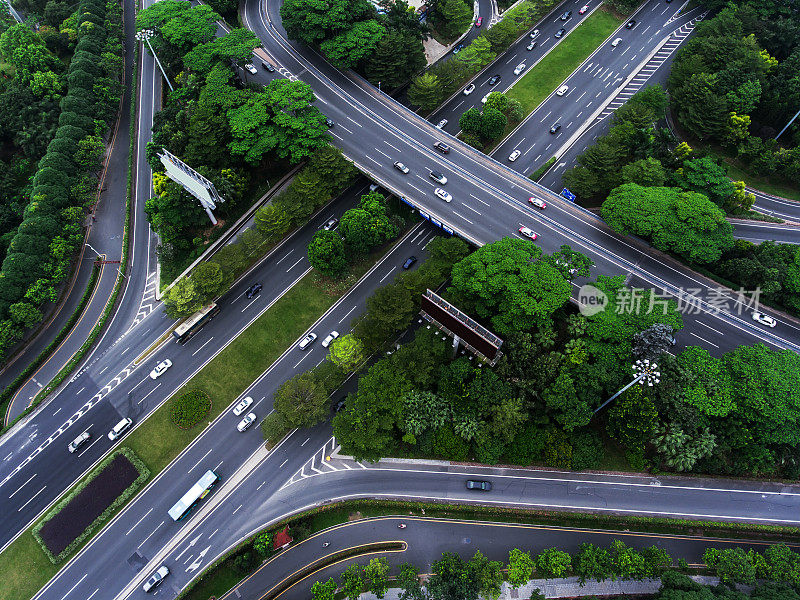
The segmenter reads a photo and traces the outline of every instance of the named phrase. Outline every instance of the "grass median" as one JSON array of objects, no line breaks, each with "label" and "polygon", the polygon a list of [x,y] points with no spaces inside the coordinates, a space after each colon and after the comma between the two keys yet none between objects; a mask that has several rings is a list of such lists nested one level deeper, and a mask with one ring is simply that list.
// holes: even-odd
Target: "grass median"
[{"label": "grass median", "polygon": [[[158,474],[222,412],[302,334],[362,277],[395,244],[392,243],[352,266],[346,276],[334,284],[312,271],[295,284],[290,290],[181,388],[176,393],[176,397],[190,390],[202,390],[212,399],[212,409],[201,424],[185,431],[170,422],[170,403],[166,402],[124,440],[125,445],[134,451],[151,471],[151,478]],[[3,582],[3,600],[28,600],[58,572],[59,567],[50,562],[33,537],[30,527],[0,554],[0,578]],[[91,536],[73,552],[76,553],[91,540]],[[119,507],[109,519],[124,508],[127,502]]]},{"label": "grass median", "polygon": [[600,8],[589,17],[535,66],[528,71],[507,93],[508,97],[519,100],[526,116],[536,108],[549,95],[622,23],[622,18]]}]

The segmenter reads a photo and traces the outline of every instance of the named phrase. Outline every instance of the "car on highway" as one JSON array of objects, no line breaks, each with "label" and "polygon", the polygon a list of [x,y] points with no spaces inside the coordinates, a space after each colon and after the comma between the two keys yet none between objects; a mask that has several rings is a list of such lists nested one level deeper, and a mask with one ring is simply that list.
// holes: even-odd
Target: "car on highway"
[{"label": "car on highway", "polygon": [[475,89],[476,88],[475,84],[470,83],[464,90],[463,93],[466,96],[470,95]]},{"label": "car on highway", "polygon": [[538,43],[539,42],[534,41],[527,45],[527,50],[530,51],[537,47]]},{"label": "car on highway", "polygon": [[521,227],[517,230],[521,235],[531,240],[535,240],[538,238],[538,234],[537,234],[529,228],[525,227]]},{"label": "car on highway", "polygon": [[540,198],[534,196],[530,196],[532,197],[529,197],[528,202],[532,205],[538,208],[543,209],[547,206],[545,202]]},{"label": "car on highway", "polygon": [[493,86],[500,82],[501,78],[501,74],[496,74],[490,78],[487,82],[488,86]]},{"label": "car on highway", "polygon": [[752,319],[760,323],[769,327],[773,328],[777,325],[777,321],[769,315],[757,311],[752,313]]},{"label": "car on highway", "polygon": [[583,15],[584,14],[588,11],[589,7],[588,3],[587,5],[585,5],[579,9],[579,15]]},{"label": "car on highway", "polygon": [[627,29],[631,29],[636,25],[637,21],[633,19],[631,20],[630,20],[625,24],[625,28]]},{"label": "car on highway", "polygon": [[470,490],[487,491],[491,491],[492,487],[492,483],[488,481],[474,480],[466,480],[466,489]]},{"label": "car on highway", "polygon": [[405,174],[408,174],[410,170],[404,163],[397,161],[395,162],[394,163],[394,167],[399,171]]},{"label": "car on highway", "polygon": [[73,440],[68,446],[68,450],[70,453],[74,453],[89,440],[91,436],[88,431],[84,431]]},{"label": "car on highway", "polygon": [[339,221],[337,218],[330,218],[323,226],[323,230],[327,231],[331,231],[335,229],[338,225]]},{"label": "car on highway", "polygon": [[165,565],[162,565],[151,575],[143,585],[143,592],[149,592],[161,584],[170,571]]},{"label": "car on highway", "polygon": [[441,185],[445,185],[448,181],[446,177],[443,173],[436,171],[430,171],[429,176],[431,179],[435,181]]},{"label": "car on highway", "polygon": [[519,156],[521,155],[521,151],[517,149],[518,150],[514,150],[509,156],[508,159],[511,163],[512,162],[516,161]]},{"label": "car on highway", "polygon": [[237,428],[238,432],[243,432],[247,430],[252,424],[256,419],[256,414],[251,412],[247,415],[238,423]]},{"label": "car on highway", "polygon": [[172,362],[170,359],[166,359],[160,363],[151,371],[149,375],[151,379],[155,380],[168,370],[172,366]]},{"label": "car on highway", "polygon": [[483,18],[479,16],[475,23],[475,27],[480,27],[482,26]]},{"label": "car on highway", "polygon": [[262,62],[262,67],[269,72],[275,72],[275,67],[271,64],[267,62],[263,61]]},{"label": "car on highway", "polygon": [[565,28],[561,28],[555,33],[554,37],[557,39],[561,38],[564,34],[565,34],[566,30]]},{"label": "car on highway", "polygon": [[236,417],[242,415],[253,403],[253,398],[248,396],[243,399],[238,403],[234,406],[233,413]]},{"label": "car on highway", "polygon": [[556,95],[559,96],[564,96],[569,89],[569,85],[563,85],[557,90]]},{"label": "car on highway", "polygon": [[244,66],[246,70],[250,72],[252,74],[257,74],[257,69],[252,64],[248,63],[247,62]]},{"label": "car on highway", "polygon": [[434,148],[440,152],[444,154],[448,154],[450,152],[450,148],[446,143],[436,141],[433,145]]},{"label": "car on highway", "polygon": [[518,75],[523,72],[526,68],[526,66],[525,62],[521,62],[523,63],[518,64],[514,70],[514,75]]},{"label": "car on highway", "polygon": [[446,202],[451,202],[452,198],[452,197],[448,192],[441,188],[436,188],[434,193],[438,197]]},{"label": "car on highway", "polygon": [[612,41],[611,45],[612,47],[616,47],[621,43],[622,39],[623,38],[616,38]]},{"label": "car on highway", "polygon": [[439,122],[436,126],[436,128],[441,129],[444,127],[448,124],[448,120],[447,119],[443,119],[439,121]]},{"label": "car on highway", "polygon": [[484,104],[487,102],[488,98],[491,93],[491,92],[483,96],[482,100],[481,98],[481,103]]},{"label": "car on highway", "polygon": [[560,123],[556,123],[552,125],[549,131],[551,134],[555,134],[556,133],[560,130],[561,126],[561,124]]},{"label": "car on highway", "polygon": [[339,337],[339,332],[334,330],[335,331],[331,331],[321,343],[324,348],[328,348],[335,339]]},{"label": "car on highway", "polygon": [[570,10],[568,10],[561,15],[560,20],[562,21],[566,21],[571,17],[572,13],[572,11]]},{"label": "car on highway", "polygon": [[540,32],[538,29],[534,29],[530,34],[530,38],[532,39],[536,39],[540,34]]},{"label": "car on highway", "polygon": [[249,300],[262,291],[263,287],[262,283],[257,283],[250,286],[246,291],[246,296]]},{"label": "car on highway", "polygon": [[132,420],[129,418],[124,418],[116,424],[108,434],[108,439],[112,441],[116,441],[132,424]]},{"label": "car on highway", "polygon": [[452,51],[453,54],[457,54],[464,48],[464,44],[462,43],[454,47]]},{"label": "car on highway", "polygon": [[332,119],[328,118],[326,118],[326,121],[325,121],[328,128],[332,128],[335,124],[335,123]]},{"label": "car on highway", "polygon": [[402,266],[403,269],[406,270],[410,269],[417,261],[417,257],[412,255],[406,260]]},{"label": "car on highway", "polygon": [[310,332],[298,343],[298,348],[302,351],[307,350],[310,345],[317,339],[317,334]]}]

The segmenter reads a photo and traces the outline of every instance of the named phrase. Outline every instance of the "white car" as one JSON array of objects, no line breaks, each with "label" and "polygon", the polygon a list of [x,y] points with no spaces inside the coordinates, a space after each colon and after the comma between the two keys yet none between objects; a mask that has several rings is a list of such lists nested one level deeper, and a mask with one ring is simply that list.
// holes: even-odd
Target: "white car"
[{"label": "white car", "polygon": [[299,342],[298,347],[300,350],[305,351],[317,338],[317,334],[312,332],[308,334]]},{"label": "white car", "polygon": [[529,228],[525,227],[520,227],[518,231],[523,236],[531,240],[536,240],[539,236]]},{"label": "white car", "polygon": [[108,439],[112,441],[116,441],[132,424],[132,420],[129,418],[124,418],[118,422],[108,434]]},{"label": "white car", "polygon": [[447,125],[448,121],[447,119],[442,119],[435,127],[441,129]]},{"label": "white car", "polygon": [[488,93],[482,98],[481,102],[484,104],[487,102],[488,98],[491,93],[492,92]]},{"label": "white car", "polygon": [[773,328],[777,325],[777,321],[769,315],[759,312],[752,312],[752,319],[760,323],[769,327]]},{"label": "white car", "polygon": [[253,403],[253,398],[248,396],[243,399],[238,403],[236,405],[233,410],[233,414],[236,416],[242,415]]},{"label": "white car", "polygon": [[328,348],[332,341],[339,337],[340,333],[334,330],[321,342],[321,344],[324,348]]},{"label": "white car", "polygon": [[398,161],[394,163],[394,167],[401,172],[405,174],[409,174],[409,168],[403,163]]},{"label": "white car", "polygon": [[518,64],[514,70],[514,75],[518,75],[523,72],[526,68],[526,65],[523,61],[522,63]]},{"label": "white car", "polygon": [[538,29],[535,29],[531,32],[530,37],[532,39],[536,39],[539,35],[540,33]]},{"label": "white car", "polygon": [[567,92],[569,90],[569,86],[567,85],[563,85],[557,90],[556,95],[559,96],[564,96]]},{"label": "white car", "polygon": [[452,198],[452,197],[448,192],[441,188],[436,188],[435,191],[435,195],[446,202],[451,202]]},{"label": "white car", "polygon": [[469,84],[463,91],[463,95],[467,96],[471,94],[475,89],[476,88],[475,84]]},{"label": "white car", "polygon": [[245,68],[252,74],[254,75],[257,74],[257,69],[252,64],[248,63],[246,65],[245,63]]},{"label": "white car", "polygon": [[237,426],[237,430],[240,432],[244,432],[255,422],[256,418],[256,414],[251,412],[241,420]]},{"label": "white car", "polygon": [[165,359],[151,371],[149,375],[151,379],[155,380],[168,370],[172,365],[171,359]]},{"label": "white car", "polygon": [[152,574],[150,578],[144,583],[143,588],[143,592],[149,592],[156,587],[161,584],[163,580],[169,573],[169,569],[163,564],[156,572]]},{"label": "white car", "polygon": [[537,197],[529,197],[528,202],[532,205],[542,209],[546,208],[546,203],[541,199]]},{"label": "white car", "polygon": [[515,150],[509,155],[508,159],[511,163],[512,162],[516,161],[519,156],[521,155],[521,151],[519,150]]},{"label": "white car", "polygon": [[613,40],[611,44],[612,47],[616,47],[621,43],[622,39],[623,38],[617,38]]}]

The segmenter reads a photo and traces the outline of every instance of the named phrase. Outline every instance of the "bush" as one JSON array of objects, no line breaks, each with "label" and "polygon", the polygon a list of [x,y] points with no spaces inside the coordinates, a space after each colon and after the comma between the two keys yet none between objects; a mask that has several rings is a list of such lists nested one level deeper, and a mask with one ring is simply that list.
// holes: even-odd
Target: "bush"
[{"label": "bush", "polygon": [[572,465],[572,447],[566,434],[561,430],[554,429],[548,433],[544,451],[544,461],[547,466],[562,469],[569,469]]},{"label": "bush", "polygon": [[264,418],[261,424],[263,438],[268,442],[272,444],[277,444],[292,428],[286,421],[283,415],[277,412],[272,412]]},{"label": "bush", "polygon": [[604,453],[604,449],[601,437],[594,430],[573,433],[571,438],[572,450],[572,470],[598,469],[602,463]]},{"label": "bush", "polygon": [[212,404],[210,399],[206,393],[199,390],[192,390],[174,400],[171,406],[171,421],[176,425],[182,429],[190,429],[199,423],[210,411]]},{"label": "bush", "polygon": [[556,157],[553,156],[541,166],[532,173],[529,178],[534,181],[538,181],[545,173],[556,161]]},{"label": "bush", "polygon": [[233,567],[241,574],[247,574],[255,567],[257,563],[255,555],[251,552],[244,552],[233,558],[232,563]]},{"label": "bush", "polygon": [[451,426],[447,425],[436,430],[433,436],[433,445],[432,449],[435,454],[448,459],[458,461],[463,461],[467,459],[470,447],[469,444],[456,434]]}]

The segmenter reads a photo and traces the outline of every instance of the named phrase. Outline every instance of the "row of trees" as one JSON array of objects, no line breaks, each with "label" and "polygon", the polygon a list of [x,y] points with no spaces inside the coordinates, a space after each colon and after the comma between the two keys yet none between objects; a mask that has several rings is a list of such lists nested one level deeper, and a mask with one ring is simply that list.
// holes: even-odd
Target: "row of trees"
[{"label": "row of trees", "polygon": [[468,80],[493,61],[516,39],[525,31],[531,27],[557,3],[555,0],[526,0],[511,10],[507,11],[501,21],[489,28],[458,53],[446,61],[440,61],[412,81],[408,94],[409,102],[427,111],[432,110],[454,93]]},{"label": "row of trees", "polygon": [[[179,280],[170,290],[164,299],[166,312],[172,318],[180,318],[193,314],[203,305],[224,293],[230,286],[250,265],[283,237],[291,228],[304,224],[315,210],[343,191],[355,178],[358,170],[333,146],[323,146],[314,153],[307,166],[302,169],[287,187],[268,204],[255,213],[255,226],[242,232],[235,241],[223,247],[208,261],[197,266],[190,275]],[[186,211],[196,208],[187,206]]]},{"label": "row of trees", "polygon": [[520,122],[525,115],[520,102],[515,99],[509,99],[505,94],[498,92],[491,92],[488,97],[482,109],[470,108],[462,114],[459,120],[459,125],[463,132],[464,141],[479,150],[483,150],[486,146],[502,138],[509,123],[515,124]]},{"label": "row of trees", "polygon": [[392,89],[404,83],[416,72],[425,66],[426,62],[422,42],[428,35],[428,27],[419,21],[413,7],[403,0],[381,3],[380,14],[369,0],[335,0],[327,2],[316,2],[305,0],[285,0],[280,10],[283,25],[291,39],[319,48],[332,64],[341,69],[356,69],[376,85],[379,81],[387,89]]},{"label": "row of trees", "polygon": [[[176,276],[222,232],[222,226],[211,229],[205,214],[191,195],[164,176],[157,154],[163,147],[180,157],[213,182],[226,201],[217,208],[221,222],[233,220],[247,208],[244,199],[257,188],[267,173],[271,176],[308,157],[329,142],[324,116],[314,104],[315,97],[310,87],[302,82],[276,78],[265,87],[246,86],[232,65],[250,62],[259,41],[253,33],[238,27],[221,37],[216,36],[219,15],[208,5],[195,6],[178,0],[163,0],[137,14],[137,28],[157,31],[152,42],[176,87],[154,120],[153,141],[147,146],[147,156],[154,173],[155,196],[146,203],[146,212],[161,241],[158,251],[164,277],[170,279]],[[297,203],[288,202],[276,226],[285,228],[274,234],[279,237],[293,224],[305,219],[336,185],[334,181],[318,190],[314,201],[304,195]]]},{"label": "row of trees", "polygon": [[[24,329],[36,325],[41,319],[41,305],[57,300],[57,285],[68,275],[72,258],[82,241],[82,223],[86,206],[94,200],[97,186],[96,173],[105,150],[103,136],[115,114],[121,91],[121,8],[114,2],[105,3],[98,0],[82,0],[78,7],[77,44],[65,78],[69,86],[61,102],[57,129],[37,167],[36,174],[24,188],[22,221],[12,235],[7,235],[8,250],[3,261],[0,282],[0,356],[20,338]],[[32,94],[52,94],[61,89],[61,79],[51,68],[59,69],[57,63],[26,25],[16,25],[7,29],[0,38],[1,52],[14,64],[17,89],[27,88]],[[27,115],[34,120],[40,116]]]},{"label": "row of trees", "polygon": [[[535,578],[550,579],[577,576],[581,582],[626,579],[662,578],[660,600],[710,600],[718,597],[730,600],[743,600],[749,596],[732,590],[734,583],[754,584],[757,578],[770,582],[755,589],[750,597],[765,600],[797,600],[800,596],[789,585],[798,585],[798,555],[784,544],[769,546],[762,554],[736,546],[728,549],[708,548],[703,556],[706,564],[728,587],[709,588],[696,583],[684,574],[670,570],[674,559],[664,550],[655,546],[636,549],[628,546],[620,540],[613,540],[608,549],[584,542],[573,555],[558,548],[547,548],[537,555],[515,548],[509,552],[508,564],[490,560],[479,551],[467,561],[448,551],[432,563],[423,587],[418,567],[408,563],[401,564],[393,587],[400,588],[400,600],[476,600],[480,597],[495,600],[500,597],[505,571],[508,583],[514,588],[519,588]],[[312,600],[333,600],[338,590],[349,600],[357,600],[361,592],[368,591],[383,599],[390,585],[387,579],[389,567],[384,559],[372,559],[368,566],[351,565],[341,575],[338,583],[331,577],[326,582],[317,581],[311,588]],[[531,600],[545,598],[538,590],[531,595]],[[680,559],[679,563],[685,570],[687,561]]]},{"label": "row of trees", "polygon": [[[296,427],[309,427],[329,416],[329,397],[349,375],[362,365],[364,359],[382,348],[397,334],[406,328],[419,309],[419,297],[425,289],[436,287],[449,276],[452,266],[467,253],[467,245],[458,238],[442,238],[436,237],[427,246],[428,258],[415,270],[398,275],[395,281],[379,289],[368,299],[366,312],[355,320],[353,333],[342,336],[331,344],[329,358],[313,370],[296,376],[285,383],[277,390],[274,399],[274,411],[262,421],[262,430],[266,439],[276,443],[286,431]],[[405,347],[393,354],[394,360],[412,362],[417,359]],[[417,334],[420,340],[425,339],[429,345],[437,345],[437,337],[426,329]],[[369,393],[365,384],[365,394]]]},{"label": "row of trees", "polygon": [[721,144],[745,166],[760,175],[778,174],[794,183],[800,174],[800,131],[796,124],[781,138],[782,148],[773,138],[795,114],[800,96],[800,84],[795,76],[800,62],[800,31],[791,4],[785,1],[766,3],[757,0],[741,2],[730,6],[719,0],[713,0],[709,6],[712,10],[723,9],[712,19],[699,23],[694,36],[676,58],[668,80],[672,109],[682,127],[698,138]]}]

